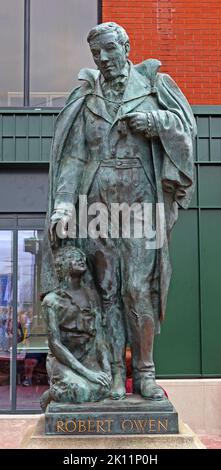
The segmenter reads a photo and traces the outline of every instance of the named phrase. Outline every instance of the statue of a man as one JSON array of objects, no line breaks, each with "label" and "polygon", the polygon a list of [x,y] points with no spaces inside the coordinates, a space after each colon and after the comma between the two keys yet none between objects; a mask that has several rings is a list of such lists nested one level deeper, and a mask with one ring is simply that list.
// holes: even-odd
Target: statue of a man
[{"label": "statue of a man", "polygon": [[193,141],[197,130],[191,108],[175,82],[166,74],[159,73],[160,62],[151,58],[135,66],[128,59],[130,47],[127,32],[120,26],[112,22],[98,25],[91,30],[87,39],[98,70],[82,69],[78,77],[83,83],[71,93],[65,107],[58,116],[52,150],[49,207],[47,221],[50,236],[45,253],[43,269],[43,292],[51,291],[57,284],[53,258],[53,247],[57,240],[56,229],[61,221],[65,225],[74,205],[78,211],[79,195],[87,195],[88,206],[95,202],[104,203],[110,213],[112,204],[163,204],[166,224],[163,242],[154,248],[146,243],[146,237],[112,237],[109,229],[106,237],[77,239],[86,254],[102,305],[110,347],[113,384],[111,394],[112,398],[119,399],[125,397],[125,344],[130,342],[132,351],[133,383],[134,391],[147,399],[158,400],[163,398],[163,390],[156,384],[153,357],[154,335],[160,331],[160,324],[164,316],[171,273],[168,245],[171,230],[177,218],[178,206],[186,208],[190,201],[193,189]]}]

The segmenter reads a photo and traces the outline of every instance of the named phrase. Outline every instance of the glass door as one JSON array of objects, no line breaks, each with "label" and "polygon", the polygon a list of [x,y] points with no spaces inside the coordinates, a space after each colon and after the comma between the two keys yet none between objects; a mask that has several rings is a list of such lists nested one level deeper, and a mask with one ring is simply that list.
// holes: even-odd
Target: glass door
[{"label": "glass door", "polygon": [[12,349],[13,327],[13,292],[12,288],[13,284],[13,230],[0,230],[0,409],[5,410],[11,408],[11,400],[10,385],[12,385]]},{"label": "glass door", "polygon": [[39,300],[40,286],[41,254],[43,230],[18,230],[18,262],[17,285],[17,326],[18,330],[17,337],[17,408],[34,410],[40,408],[39,401],[41,395],[48,386],[48,382],[46,370],[47,342],[45,323],[42,316],[40,298]]},{"label": "glass door", "polygon": [[40,278],[44,216],[11,215],[4,217],[0,217],[0,412],[33,411],[41,410],[39,400],[42,393],[48,386],[48,382],[46,370],[47,342],[46,329],[42,315],[39,295],[40,291]]}]

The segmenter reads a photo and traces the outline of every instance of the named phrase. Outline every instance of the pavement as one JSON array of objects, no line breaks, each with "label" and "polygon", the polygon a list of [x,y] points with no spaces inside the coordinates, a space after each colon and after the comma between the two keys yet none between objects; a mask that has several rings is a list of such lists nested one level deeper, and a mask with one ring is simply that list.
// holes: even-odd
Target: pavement
[{"label": "pavement", "polygon": [[219,435],[202,435],[204,436],[199,436],[200,439],[204,445],[205,445],[207,449],[221,449],[221,436]]},{"label": "pavement", "polygon": [[20,417],[19,415],[0,415],[0,449],[15,449],[19,448],[22,441],[23,437],[27,430],[27,428],[35,423],[39,415],[29,415]]}]

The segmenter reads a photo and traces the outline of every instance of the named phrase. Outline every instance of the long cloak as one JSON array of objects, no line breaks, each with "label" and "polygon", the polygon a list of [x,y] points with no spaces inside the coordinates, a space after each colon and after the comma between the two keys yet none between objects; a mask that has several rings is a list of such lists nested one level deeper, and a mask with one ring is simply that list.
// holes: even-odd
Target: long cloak
[{"label": "long cloak", "polygon": [[[133,74],[139,74],[146,80],[148,93],[156,94],[160,110],[151,111],[158,133],[159,139],[151,138],[153,161],[157,188],[158,202],[164,202],[165,206],[166,226],[166,235],[164,244],[160,251],[159,261],[160,265],[160,301],[159,318],[163,319],[165,311],[167,296],[171,274],[168,245],[171,230],[177,218],[178,212],[178,207],[187,208],[190,202],[194,188],[193,142],[196,134],[196,123],[190,106],[179,88],[169,75],[159,73],[160,62],[154,59],[150,59],[133,67]],[[72,91],[65,106],[58,116],[56,123],[54,137],[51,150],[49,179],[48,208],[46,219],[45,234],[43,246],[43,258],[41,282],[43,294],[48,292],[58,287],[58,282],[54,268],[53,252],[48,237],[48,229],[56,195],[56,190],[60,167],[62,161],[63,151],[70,129],[77,124],[78,115],[83,106],[88,95],[93,95],[99,75],[98,70],[84,69],[79,72],[79,78],[83,84]],[[87,194],[100,163],[92,161],[85,171],[80,160],[76,157],[76,175],[78,175],[78,182],[72,181],[76,189],[76,194]],[[139,100],[136,96],[130,98],[134,102],[132,107],[130,102],[125,103],[128,113]],[[86,139],[80,131],[79,139]],[[77,200],[75,196],[72,204],[76,204]],[[83,182],[79,188],[79,180]],[[165,114],[165,110],[170,112]]]}]

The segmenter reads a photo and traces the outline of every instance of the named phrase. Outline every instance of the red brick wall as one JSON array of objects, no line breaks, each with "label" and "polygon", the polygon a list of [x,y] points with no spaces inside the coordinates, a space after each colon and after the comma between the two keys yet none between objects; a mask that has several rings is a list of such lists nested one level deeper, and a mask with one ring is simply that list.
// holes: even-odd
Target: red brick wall
[{"label": "red brick wall", "polygon": [[159,58],[163,64],[162,71],[169,73],[177,82],[189,100],[191,104],[221,104],[221,0],[103,0],[102,21],[115,21],[125,27],[130,36],[131,42],[131,52],[130,57],[133,62],[137,63],[147,58]]}]

